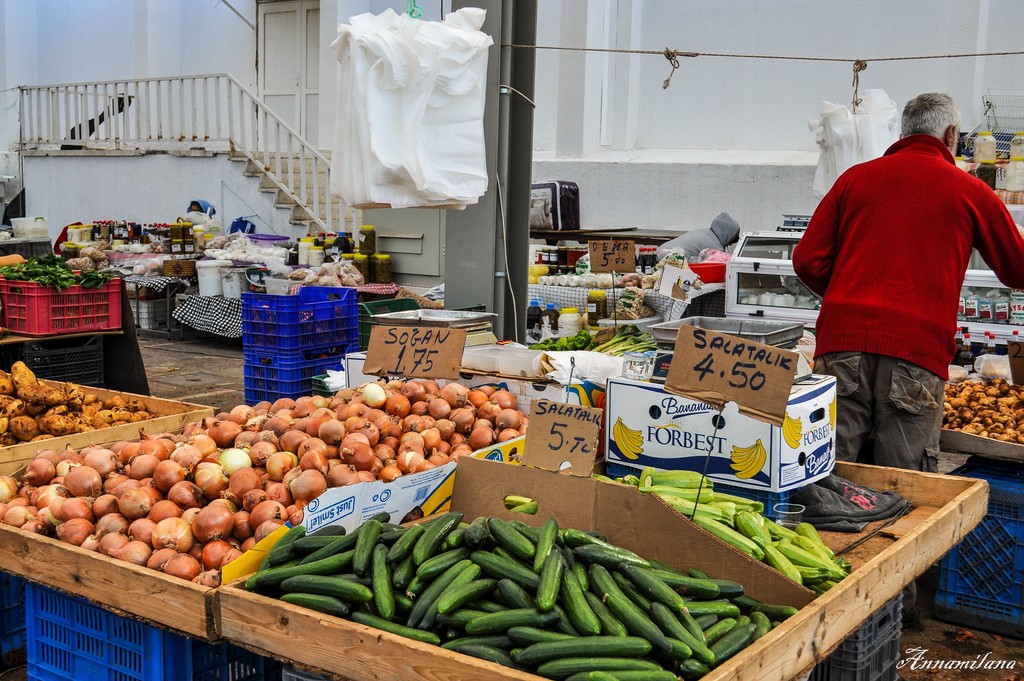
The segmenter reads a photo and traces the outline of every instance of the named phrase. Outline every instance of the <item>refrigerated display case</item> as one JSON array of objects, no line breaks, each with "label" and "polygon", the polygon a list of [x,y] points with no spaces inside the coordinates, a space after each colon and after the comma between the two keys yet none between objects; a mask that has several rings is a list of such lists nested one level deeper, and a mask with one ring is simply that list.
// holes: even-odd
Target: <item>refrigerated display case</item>
[{"label": "refrigerated display case", "polygon": [[793,269],[792,252],[801,237],[802,232],[756,232],[742,235],[732,258],[727,265],[725,310],[727,317],[740,318],[762,317],[768,319],[801,322],[810,328],[815,324],[821,300],[800,281]]},{"label": "refrigerated display case", "polygon": [[999,281],[994,273],[988,270],[968,270],[964,281],[958,313],[958,319],[961,327],[971,334],[973,341],[984,336],[986,332],[993,333],[997,344],[1004,344],[1009,340],[1024,340],[1019,336],[1024,336],[1024,291],[1016,291],[1006,287]]}]

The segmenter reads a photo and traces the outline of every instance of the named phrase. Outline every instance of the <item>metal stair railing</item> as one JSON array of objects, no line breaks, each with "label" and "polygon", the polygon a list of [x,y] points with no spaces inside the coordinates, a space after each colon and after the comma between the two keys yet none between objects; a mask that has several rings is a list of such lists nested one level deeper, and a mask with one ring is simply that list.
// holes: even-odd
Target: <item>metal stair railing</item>
[{"label": "metal stair railing", "polygon": [[328,186],[330,161],[243,85],[227,74],[198,75],[31,86],[20,86],[20,149],[25,150],[167,150],[200,148],[242,155],[258,166],[277,188],[304,210],[314,224],[326,231],[337,231],[343,213],[340,203],[330,197]]}]

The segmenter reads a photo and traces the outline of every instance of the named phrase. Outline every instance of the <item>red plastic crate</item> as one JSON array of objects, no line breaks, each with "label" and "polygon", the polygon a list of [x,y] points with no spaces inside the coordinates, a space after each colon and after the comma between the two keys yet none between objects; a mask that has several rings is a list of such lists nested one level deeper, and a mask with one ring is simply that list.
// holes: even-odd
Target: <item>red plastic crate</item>
[{"label": "red plastic crate", "polygon": [[79,285],[60,291],[31,282],[0,279],[0,299],[2,303],[3,325],[14,333],[30,336],[45,336],[61,334],[116,329],[121,328],[121,279],[114,278],[101,288],[85,289]]}]

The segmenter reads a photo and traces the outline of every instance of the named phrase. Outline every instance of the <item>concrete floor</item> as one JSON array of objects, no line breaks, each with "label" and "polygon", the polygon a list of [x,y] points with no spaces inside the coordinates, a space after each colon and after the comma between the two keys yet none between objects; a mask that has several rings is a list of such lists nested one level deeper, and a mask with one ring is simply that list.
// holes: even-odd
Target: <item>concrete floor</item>
[{"label": "concrete floor", "polygon": [[180,400],[197,404],[212,406],[225,411],[244,402],[243,379],[243,356],[241,342],[209,337],[202,338],[186,335],[184,340],[169,340],[142,333],[138,339],[147,374],[151,395],[162,398]]}]

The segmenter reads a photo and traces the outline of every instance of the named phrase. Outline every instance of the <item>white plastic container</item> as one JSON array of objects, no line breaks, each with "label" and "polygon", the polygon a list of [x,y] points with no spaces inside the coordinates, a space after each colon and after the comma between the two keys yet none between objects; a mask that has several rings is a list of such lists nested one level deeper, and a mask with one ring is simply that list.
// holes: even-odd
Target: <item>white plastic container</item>
[{"label": "white plastic container", "polygon": [[204,296],[219,296],[223,295],[223,288],[221,270],[226,267],[230,267],[233,262],[226,260],[209,260],[196,262],[199,291],[199,295]]},{"label": "white plastic container", "polygon": [[466,347],[464,351],[462,362],[462,368],[487,373],[498,373],[499,357],[503,352],[504,348],[491,345],[489,346]]},{"label": "white plastic container", "polygon": [[582,326],[583,320],[577,308],[571,307],[564,307],[558,318],[558,332],[560,337],[569,337],[574,336],[582,330]]},{"label": "white plastic container", "polygon": [[25,218],[12,218],[11,222],[13,229],[13,235],[15,239],[24,239],[49,238],[47,218],[37,217],[31,218],[27,217]]},{"label": "white plastic container", "polygon": [[996,163],[997,144],[992,132],[988,131],[978,132],[974,144],[974,154],[973,161],[979,163]]},{"label": "white plastic container", "polygon": [[[220,271],[222,282],[222,295],[226,298],[232,298],[236,299],[240,298],[243,290],[243,282],[247,283],[245,276],[245,268],[224,267]],[[248,290],[246,285],[245,290]]]},{"label": "white plastic container", "polygon": [[498,354],[498,365],[497,370],[499,374],[518,377],[539,377],[543,375],[540,365],[540,351],[518,348],[502,348],[502,352]]},{"label": "white plastic container", "polygon": [[295,281],[285,278],[267,277],[265,280],[266,293],[270,295],[289,295],[291,292],[291,288],[300,282]]}]

